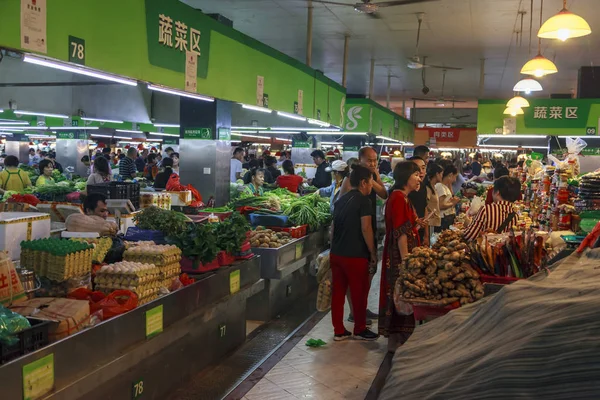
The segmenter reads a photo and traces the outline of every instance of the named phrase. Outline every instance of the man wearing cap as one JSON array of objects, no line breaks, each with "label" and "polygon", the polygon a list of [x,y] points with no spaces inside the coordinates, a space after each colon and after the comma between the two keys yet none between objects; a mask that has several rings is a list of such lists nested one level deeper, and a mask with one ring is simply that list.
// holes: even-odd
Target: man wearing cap
[{"label": "man wearing cap", "polygon": [[318,188],[324,188],[329,186],[332,182],[332,178],[330,172],[327,171],[329,164],[326,162],[325,155],[322,150],[316,150],[311,153],[314,162],[317,166],[317,168],[314,179],[308,179],[308,183]]},{"label": "man wearing cap", "polygon": [[349,171],[347,163],[341,160],[335,160],[327,170],[333,172],[333,181],[331,185],[327,187],[319,189],[316,193],[322,197],[330,197],[330,210],[333,215],[334,202],[338,199],[341,186],[345,177],[348,175]]}]

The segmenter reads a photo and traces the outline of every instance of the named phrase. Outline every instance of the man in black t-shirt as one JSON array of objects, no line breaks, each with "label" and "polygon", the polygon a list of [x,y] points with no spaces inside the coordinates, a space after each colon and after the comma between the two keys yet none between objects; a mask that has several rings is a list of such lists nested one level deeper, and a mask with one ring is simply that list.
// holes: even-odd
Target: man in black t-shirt
[{"label": "man in black t-shirt", "polygon": [[308,179],[309,184],[314,186],[318,188],[322,188],[330,186],[332,182],[332,177],[331,173],[326,170],[331,166],[327,162],[325,158],[325,154],[320,150],[316,150],[311,153],[313,160],[317,166],[317,168],[314,179]]}]

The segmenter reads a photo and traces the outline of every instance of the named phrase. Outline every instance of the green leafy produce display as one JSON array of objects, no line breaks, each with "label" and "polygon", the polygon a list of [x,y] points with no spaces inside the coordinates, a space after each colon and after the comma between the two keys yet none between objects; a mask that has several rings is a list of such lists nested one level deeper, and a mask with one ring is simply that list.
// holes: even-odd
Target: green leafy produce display
[{"label": "green leafy produce display", "polygon": [[328,199],[317,196],[305,196],[296,199],[289,204],[290,205],[282,210],[284,214],[288,216],[294,225],[309,225],[310,230],[313,231],[324,225],[328,224],[331,220],[330,208]]},{"label": "green leafy produce display", "polygon": [[211,224],[213,226],[218,248],[231,254],[239,251],[242,245],[247,239],[247,232],[250,231],[251,227],[245,217],[236,212],[234,213],[223,221],[219,223]]},{"label": "green leafy produce display", "polygon": [[187,224],[185,229],[167,236],[166,239],[170,244],[174,244],[181,249],[184,256],[194,259],[203,263],[208,263],[214,261],[217,256],[219,249],[217,245],[217,238],[214,232],[211,224]]},{"label": "green leafy produce display", "polygon": [[389,177],[385,175],[381,175],[381,179],[383,183],[391,185],[394,185],[395,182],[394,179]]},{"label": "green leafy produce display", "polygon": [[205,208],[201,210],[202,212],[213,213],[225,213],[230,212],[233,210],[226,206],[222,206],[224,207],[206,208]]},{"label": "green leafy produce display", "polygon": [[141,229],[156,230],[163,232],[167,236],[174,235],[186,231],[189,219],[182,213],[170,210],[166,210],[156,207],[147,207],[134,216],[134,221],[137,227]]},{"label": "green leafy produce display", "polygon": [[54,169],[52,173],[52,177],[56,183],[67,181],[67,179],[58,169]]},{"label": "green leafy produce display", "polygon": [[43,195],[63,195],[71,193],[75,191],[75,186],[69,181],[62,181],[57,183],[49,183],[45,185],[35,187],[33,192]]}]

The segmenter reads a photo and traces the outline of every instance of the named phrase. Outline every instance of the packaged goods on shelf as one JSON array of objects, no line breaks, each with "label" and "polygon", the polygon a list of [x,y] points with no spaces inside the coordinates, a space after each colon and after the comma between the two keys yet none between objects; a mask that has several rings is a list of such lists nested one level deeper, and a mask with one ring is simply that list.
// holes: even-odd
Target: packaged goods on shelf
[{"label": "packaged goods on shelf", "polygon": [[83,276],[91,271],[93,248],[91,244],[53,238],[48,238],[29,241],[25,241],[21,242],[21,267],[35,271],[40,276],[44,276],[53,281],[61,282],[73,277]]},{"label": "packaged goods on shelf", "polygon": [[163,209],[170,210],[172,203],[172,198],[171,194],[167,193],[159,192],[142,192],[140,195],[140,208],[142,209],[154,206]]},{"label": "packaged goods on shelf", "polygon": [[95,290],[108,294],[115,290],[121,289],[128,290],[134,293],[138,296],[138,304],[144,304],[157,298],[162,284],[162,274],[160,269],[154,265],[128,261],[124,261],[113,264],[106,265],[96,272],[95,285]]}]

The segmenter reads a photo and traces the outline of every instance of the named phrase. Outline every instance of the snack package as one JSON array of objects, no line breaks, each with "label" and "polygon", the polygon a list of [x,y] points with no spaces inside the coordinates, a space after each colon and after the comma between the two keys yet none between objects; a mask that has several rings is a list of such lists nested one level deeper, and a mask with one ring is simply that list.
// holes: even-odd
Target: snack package
[{"label": "snack package", "polygon": [[581,151],[587,147],[587,143],[583,140],[578,137],[574,139],[572,138],[567,138],[566,141],[567,153],[563,161],[561,161],[552,155],[548,155],[548,160],[554,162],[558,168],[562,169],[566,169],[570,161],[573,163],[573,176],[576,176],[580,174],[580,166],[578,156],[581,152]]}]

